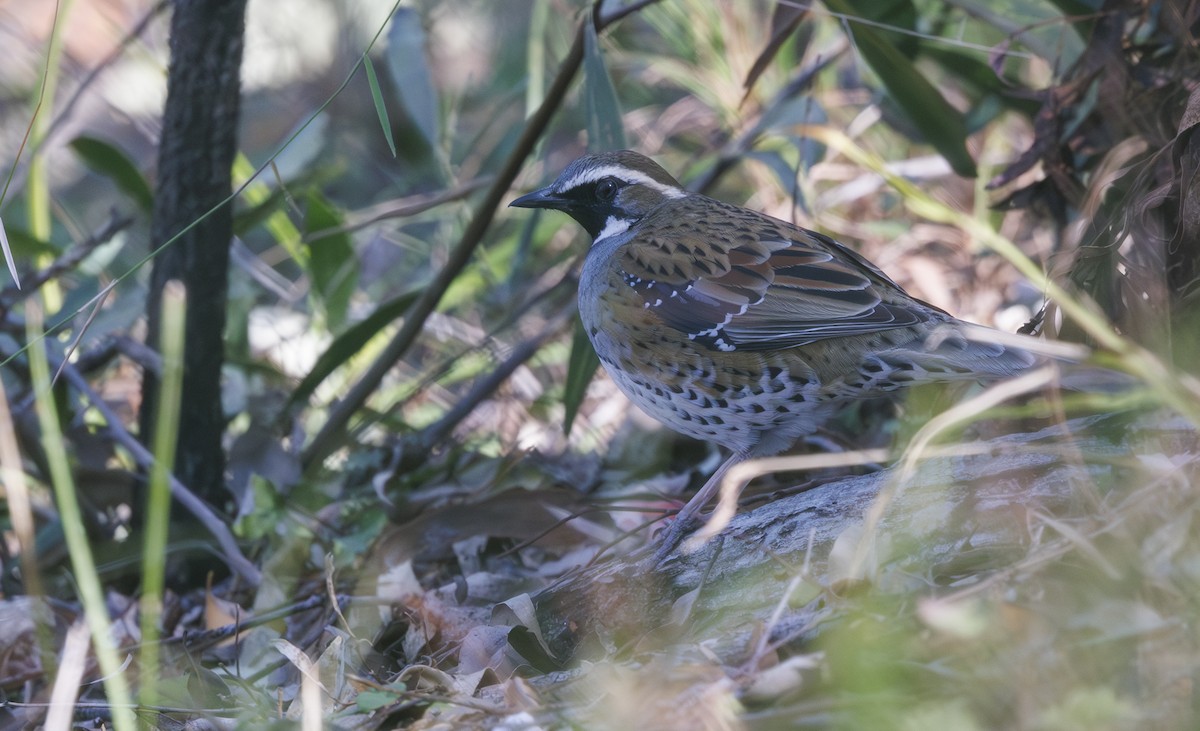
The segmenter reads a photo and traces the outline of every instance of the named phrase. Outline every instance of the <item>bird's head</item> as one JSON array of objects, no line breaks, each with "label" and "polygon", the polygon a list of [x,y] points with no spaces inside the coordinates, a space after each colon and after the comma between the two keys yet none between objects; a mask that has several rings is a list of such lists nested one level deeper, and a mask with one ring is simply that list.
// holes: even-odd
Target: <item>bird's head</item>
[{"label": "bird's head", "polygon": [[597,241],[624,231],[666,201],[684,197],[689,194],[672,176],[648,157],[631,151],[620,151],[585,155],[572,162],[552,184],[515,199],[510,205],[518,207],[555,209],[568,213]]}]

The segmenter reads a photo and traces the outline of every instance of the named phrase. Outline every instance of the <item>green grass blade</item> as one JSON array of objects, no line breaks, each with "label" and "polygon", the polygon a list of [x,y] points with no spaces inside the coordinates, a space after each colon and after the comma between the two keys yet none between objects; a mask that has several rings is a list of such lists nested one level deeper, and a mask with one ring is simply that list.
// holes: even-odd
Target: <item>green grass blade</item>
[{"label": "green grass blade", "polygon": [[[44,345],[38,344],[28,348],[29,367],[35,394],[35,408],[41,430],[42,444],[48,464],[52,485],[81,602],[92,639],[112,715],[113,727],[118,731],[135,731],[136,725],[129,686],[111,634],[110,620],[103,590],[91,550],[76,492],[72,470],[62,432],[51,384],[49,364]],[[43,323],[40,302],[35,298],[28,302],[26,309],[26,335],[30,342],[40,337]]]},{"label": "green grass blade", "polygon": [[[29,162],[25,183],[27,225],[34,238],[44,241],[51,241],[53,225],[46,157],[45,150],[39,149],[47,131],[52,114],[51,110],[56,94],[63,48],[61,37],[74,0],[60,0],[55,5],[54,20],[47,45],[46,63],[41,83],[35,93],[33,104],[33,116],[27,134],[29,145],[35,151]],[[63,298],[62,290],[58,282],[49,282],[42,289],[45,306],[51,313],[61,309]],[[48,266],[51,260],[48,256],[36,261],[38,267]]]},{"label": "green grass blade", "polygon": [[6,265],[15,285],[20,288],[19,274],[15,264],[7,234],[2,218],[0,218],[0,250],[2,250]]},{"label": "green grass blade", "polygon": [[[289,217],[283,207],[285,203],[290,201],[282,183],[274,190],[262,180],[256,179],[257,171],[243,153],[239,152],[235,157],[233,165],[233,176],[240,195],[248,205],[247,209],[240,214],[235,213],[235,232],[241,232],[240,226],[253,225],[253,218],[260,215],[265,215],[265,228],[275,241],[286,250],[290,257],[303,266],[307,266],[308,258],[307,250],[300,244],[301,233]],[[279,207],[262,211],[256,210],[264,206],[270,206],[270,200],[277,195],[281,198]]]},{"label": "green grass blade", "polygon": [[393,158],[397,156],[390,120],[382,94],[373,63],[368,55],[364,60],[364,66],[374,106],[379,119],[380,125]]},{"label": "green grass blade", "polygon": [[185,329],[186,291],[178,281],[172,281],[164,287],[162,303],[163,321],[161,342],[162,370],[154,439],[155,460],[150,473],[143,548],[143,581],[140,602],[140,623],[142,639],[139,666],[141,670],[140,701],[145,707],[158,705],[157,680],[159,669],[159,622],[161,617],[170,506],[170,476],[174,464],[179,428]]}]

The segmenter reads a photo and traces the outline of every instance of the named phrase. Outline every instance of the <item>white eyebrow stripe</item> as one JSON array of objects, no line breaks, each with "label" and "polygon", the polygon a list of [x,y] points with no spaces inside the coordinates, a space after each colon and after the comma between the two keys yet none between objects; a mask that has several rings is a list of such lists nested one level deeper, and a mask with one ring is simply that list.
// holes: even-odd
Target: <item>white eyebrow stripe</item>
[{"label": "white eyebrow stripe", "polygon": [[675,186],[664,184],[655,180],[646,174],[626,167],[615,165],[605,165],[585,170],[563,183],[558,192],[567,191],[584,184],[595,182],[605,177],[612,177],[632,183],[645,185],[663,194],[669,198],[676,199],[685,197],[689,194],[684,190]]}]

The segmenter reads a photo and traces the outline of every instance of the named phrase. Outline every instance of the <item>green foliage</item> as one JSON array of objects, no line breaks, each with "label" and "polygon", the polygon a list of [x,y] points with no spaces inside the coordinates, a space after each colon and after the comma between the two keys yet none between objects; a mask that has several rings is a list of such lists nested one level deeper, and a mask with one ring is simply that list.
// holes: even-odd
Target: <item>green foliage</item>
[{"label": "green foliage", "polygon": [[586,24],[584,34],[584,86],[585,110],[590,149],[595,151],[624,149],[626,145],[623,119],[619,103],[600,50],[594,25]]},{"label": "green foliage", "polygon": [[[1195,367],[1193,218],[1170,207],[1191,189],[1178,184],[1196,168],[1195,130],[1180,123],[1197,62],[1160,2],[1130,15],[1097,2],[1017,0],[1007,4],[837,0],[802,12],[783,4],[664,0],[597,29],[588,3],[540,1],[528,19],[522,3],[409,3],[385,17],[354,16],[344,3],[320,1],[294,46],[332,26],[338,44],[304,52],[247,81],[239,181],[227,394],[231,434],[261,445],[236,463],[245,492],[230,501],[239,548],[267,569],[262,585],[172,575],[180,602],[163,637],[195,637],[210,597],[253,607],[256,620],[232,646],[160,653],[161,698],[186,705],[193,680],[239,724],[265,727],[312,669],[328,694],[313,716],[378,728],[430,721],[496,721],[476,690],[485,677],[546,725],[576,723],[578,709],[614,711],[639,690],[655,697],[719,697],[721,712],[748,724],[802,721],[818,728],[1085,728],[1190,727],[1141,691],[1195,674],[1195,505],[1187,500],[1187,459],[1148,436],[1120,460],[1129,484],[1082,484],[1064,515],[1033,506],[1016,516],[1023,544],[980,545],[970,509],[942,564],[905,561],[933,539],[921,532],[898,538],[864,583],[804,581],[784,596],[791,565],[681,597],[677,614],[721,594],[732,604],[765,596],[796,616],[786,633],[736,611],[696,625],[640,626],[636,637],[596,638],[601,660],[572,670],[580,688],[607,688],[596,676],[629,674],[637,681],[580,701],[519,661],[520,648],[540,652],[536,623],[520,615],[501,627],[495,602],[546,586],[565,567],[593,559],[665,504],[663,495],[710,468],[712,451],[643,429],[603,378],[566,293],[585,245],[566,222],[502,209],[506,195],[541,184],[579,150],[633,147],[653,155],[688,185],[843,238],[917,293],[957,313],[985,320],[1002,305],[1035,309],[1049,292],[1073,327],[1106,350],[1107,363],[1147,382],[1155,402],[1196,418],[1200,404],[1194,379],[1167,364]],[[9,402],[49,407],[65,426],[19,427],[40,521],[73,474],[86,498],[77,517],[65,493],[54,503],[66,540],[44,530],[40,569],[64,587],[68,554],[97,633],[128,587],[101,585],[82,544],[106,551],[143,535],[112,517],[141,507],[106,487],[113,473],[134,481],[136,460],[108,437],[133,424],[126,394],[137,379],[130,342],[144,297],[136,256],[152,209],[153,141],[126,125],[71,141],[62,178],[44,198],[39,180],[3,213],[16,255],[47,260],[84,242],[114,201],[133,200],[138,218],[49,277],[65,289],[61,326],[51,337],[0,335]],[[744,684],[776,662],[808,656],[818,671],[792,695],[749,702]],[[89,370],[68,387],[28,377],[21,349],[31,342]],[[1135,347],[1047,268],[1071,256],[1074,231],[1090,246],[1072,278],[1142,343]],[[371,372],[379,375],[327,452],[304,450]],[[749,630],[771,646],[758,665],[719,654]],[[154,33],[130,38],[155,53],[123,52],[114,67],[164,55]],[[862,442],[914,432],[889,425],[865,434],[858,417],[841,422]],[[26,316],[23,295],[0,288],[9,323]],[[1008,212],[990,212],[976,161]],[[417,334],[389,360],[381,355],[406,327]],[[654,641],[712,633],[658,654]],[[331,593],[355,600],[293,608]],[[85,104],[70,113],[107,130]],[[968,441],[974,426],[956,423],[953,442]],[[94,404],[121,403],[118,415],[99,415]],[[310,712],[288,701],[289,724]],[[602,19],[631,4],[602,2]],[[114,286],[89,322],[95,294]],[[126,678],[109,657],[105,677]],[[230,556],[206,536],[208,555]]]},{"label": "green foliage", "polygon": [[576,317],[572,339],[566,379],[562,398],[564,407],[563,432],[569,434],[578,410],[586,395],[587,389],[600,365],[599,359],[592,348],[582,323]]},{"label": "green foliage", "polygon": [[149,185],[134,162],[124,153],[115,146],[97,138],[82,136],[71,141],[70,146],[91,169],[101,175],[108,177],[146,213],[151,211],[153,204],[153,194]]},{"label": "green foliage", "polygon": [[346,318],[351,298],[356,291],[359,268],[353,245],[348,235],[337,231],[344,223],[341,213],[316,191],[310,191],[306,203],[303,231],[307,238],[306,243],[308,254],[308,272],[312,278],[315,293],[327,319],[326,326],[331,330],[338,330]]},{"label": "green foliage", "polygon": [[397,155],[389,117],[373,64],[369,56],[364,58],[364,67],[370,89],[372,100],[379,118],[381,128],[393,157]]},{"label": "green foliage", "polygon": [[[974,177],[976,173],[974,161],[966,148],[967,127],[963,115],[951,106],[913,62],[895,45],[890,36],[864,24],[850,22],[851,33],[864,59],[881,79],[891,98],[922,133],[925,138],[946,158],[956,173],[964,177]],[[907,3],[890,3],[881,18],[892,19],[898,15],[891,9],[900,8],[900,16],[912,20],[911,5]],[[859,17],[858,9],[846,0],[830,0],[829,7],[849,17]],[[866,3],[867,6],[879,8],[878,4]]]},{"label": "green foliage", "polygon": [[[584,53],[584,92],[589,147],[595,151],[624,149],[626,145],[623,120],[619,103],[600,50],[594,25],[586,23]],[[601,364],[590,344],[581,322],[576,319],[571,342],[571,350],[563,396],[564,410],[563,432],[569,434],[588,387]]]},{"label": "green foliage", "polygon": [[289,394],[287,411],[299,405],[306,404],[320,384],[337,369],[345,365],[366,346],[369,341],[378,335],[409,308],[417,295],[416,291],[400,295],[380,304],[370,315],[355,323],[339,334],[321,354],[314,366]]},{"label": "green foliage", "polygon": [[[169,284],[164,290],[163,305],[163,325],[160,349],[163,362],[159,391],[153,444],[156,460],[150,474],[147,503],[144,509],[145,531],[142,566],[141,633],[145,643],[139,658],[142,667],[159,667],[159,629],[162,617],[164,584],[171,498],[171,467],[174,463],[180,425],[180,407],[184,366],[184,340],[186,333],[186,297],[183,288],[177,282]],[[139,695],[141,703],[153,706],[159,703],[156,678],[143,679]]]},{"label": "green foliage", "polygon": [[[389,72],[400,100],[409,118],[420,132],[426,144],[435,149],[441,144],[438,96],[433,82],[431,70],[426,60],[426,36],[420,15],[415,9],[400,7],[393,16],[388,31],[386,53]],[[368,65],[368,73],[373,74]]]}]

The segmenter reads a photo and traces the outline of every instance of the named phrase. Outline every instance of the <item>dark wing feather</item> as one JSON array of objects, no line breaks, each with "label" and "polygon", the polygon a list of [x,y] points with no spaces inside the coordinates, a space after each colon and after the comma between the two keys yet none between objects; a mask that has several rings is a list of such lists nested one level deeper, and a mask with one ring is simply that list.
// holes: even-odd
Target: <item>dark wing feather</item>
[{"label": "dark wing feather", "polygon": [[713,224],[703,219],[703,211],[676,210],[673,217],[642,229],[661,232],[657,237],[633,236],[619,259],[626,283],[640,294],[644,307],[693,340],[720,350],[766,350],[800,346],[821,340],[901,328],[945,317],[943,311],[909,296],[875,266],[828,237],[746,210],[721,204],[722,221],[731,224],[722,236],[714,236]]}]

